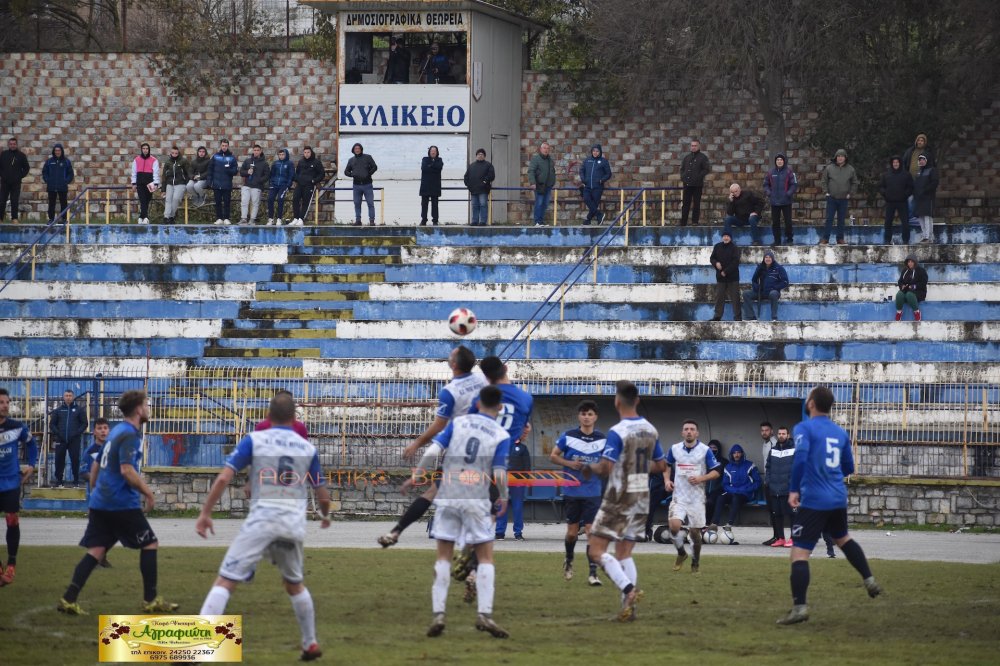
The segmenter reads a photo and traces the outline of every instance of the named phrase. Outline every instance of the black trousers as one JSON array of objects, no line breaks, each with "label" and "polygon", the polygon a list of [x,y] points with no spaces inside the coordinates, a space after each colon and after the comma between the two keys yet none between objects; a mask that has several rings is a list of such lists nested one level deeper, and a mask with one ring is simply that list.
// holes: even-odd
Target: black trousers
[{"label": "black trousers", "polygon": [[909,244],[911,230],[908,217],[908,204],[905,200],[900,202],[887,202],[885,208],[884,235],[885,245],[891,244],[893,236],[893,227],[894,219],[898,216],[900,221],[903,244]]},{"label": "black trousers", "polygon": [[58,442],[55,449],[55,477],[57,482],[61,483],[64,478],[64,473],[65,461],[67,452],[69,453],[72,476],[74,483],[79,483],[80,461],[80,455],[81,439],[78,437],[66,442]]},{"label": "black trousers", "polygon": [[787,517],[791,519],[793,512],[788,502],[788,495],[778,495],[768,494],[767,498],[774,538],[784,538],[784,519]]},{"label": "black trousers", "polygon": [[309,206],[313,193],[313,187],[304,187],[300,185],[294,190],[293,199],[293,217],[296,219],[304,219],[307,214]]},{"label": "black trousers", "polygon": [[431,205],[431,213],[433,224],[437,225],[439,221],[439,197],[435,196],[421,196],[421,224],[426,224],[428,217],[428,201]]},{"label": "black trousers", "polygon": [[700,217],[700,208],[703,186],[684,186],[682,193],[682,205],[680,226],[686,226],[690,211],[692,224],[698,225]]},{"label": "black trousers", "polygon": [[213,189],[216,218],[224,220],[231,219],[231,205],[232,189]]},{"label": "black trousers", "polygon": [[720,282],[716,284],[715,313],[715,317],[721,319],[724,311],[725,302],[728,298],[732,306],[735,321],[742,321],[741,299],[739,287],[739,282]]},{"label": "black trousers", "polygon": [[[55,219],[57,213],[66,209],[68,192],[58,192],[48,191],[48,221]],[[56,199],[58,198],[60,206],[58,212],[56,208]]]},{"label": "black trousers", "polygon": [[784,216],[785,226],[784,240],[790,245],[793,240],[793,232],[791,210],[791,204],[780,206],[771,205],[772,229],[775,245],[781,241],[781,217]]},{"label": "black trousers", "polygon": [[11,207],[11,219],[16,221],[19,217],[19,201],[21,189],[21,183],[8,183],[0,180],[0,220],[4,219],[6,211],[6,205],[9,198]]}]

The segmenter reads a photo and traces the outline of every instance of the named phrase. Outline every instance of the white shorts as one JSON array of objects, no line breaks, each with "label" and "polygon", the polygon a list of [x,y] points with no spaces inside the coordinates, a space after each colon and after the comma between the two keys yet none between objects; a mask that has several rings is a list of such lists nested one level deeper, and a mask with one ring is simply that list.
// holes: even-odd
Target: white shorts
[{"label": "white shorts", "polygon": [[219,575],[230,580],[245,582],[250,581],[254,576],[258,562],[266,555],[279,570],[284,580],[290,583],[301,583],[303,579],[303,540],[289,534],[287,527],[283,525],[276,525],[270,520],[249,517],[230,546],[219,569]]},{"label": "white shorts", "polygon": [[431,537],[435,539],[454,542],[463,542],[467,545],[475,545],[495,540],[495,528],[488,500],[483,502],[464,500],[450,504],[436,507],[431,530]]},{"label": "white shorts", "polygon": [[702,503],[697,503],[693,505],[682,503],[675,499],[670,502],[668,512],[668,518],[671,520],[678,520],[683,522],[686,517],[690,528],[702,528],[706,526],[705,515],[705,505]]}]

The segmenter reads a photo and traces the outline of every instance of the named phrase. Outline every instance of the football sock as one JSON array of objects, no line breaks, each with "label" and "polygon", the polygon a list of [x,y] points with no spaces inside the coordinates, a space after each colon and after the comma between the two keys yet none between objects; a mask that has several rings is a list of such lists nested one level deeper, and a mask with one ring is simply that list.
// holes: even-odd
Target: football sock
[{"label": "football sock", "polygon": [[702,544],[702,534],[700,529],[692,529],[690,532],[693,544],[693,561],[696,562],[700,561],[700,556]]},{"label": "football sock", "polygon": [[435,579],[432,588],[432,611],[436,614],[445,612],[448,589],[451,580],[450,573],[450,562],[447,560],[437,560],[434,565],[435,575]]},{"label": "football sock", "polygon": [[671,538],[679,554],[684,552],[683,546],[685,535],[682,530],[679,530],[675,533],[671,532]]},{"label": "football sock", "polygon": [[157,549],[144,549],[140,551],[140,570],[143,581],[143,597],[146,602],[151,601],[155,599],[157,595]]},{"label": "football sock", "polygon": [[73,603],[77,601],[79,593],[82,589],[90,575],[100,562],[87,552],[82,558],[75,569],[73,575],[72,580],[63,597],[68,602]]},{"label": "football sock", "polygon": [[841,549],[847,559],[850,563],[860,574],[863,579],[872,577],[866,556],[858,543],[852,539],[844,544]]},{"label": "football sock", "polygon": [[207,595],[199,612],[200,615],[220,615],[224,614],[230,596],[230,592],[227,588],[217,585],[212,587]]},{"label": "football sock", "polygon": [[493,611],[493,606],[495,587],[495,569],[494,564],[484,564],[480,563],[477,568],[476,587],[478,603],[478,612],[482,614],[491,614]]},{"label": "football sock", "polygon": [[790,580],[793,598],[794,605],[806,605],[806,595],[810,580],[810,573],[808,561],[802,561],[795,561],[792,563]]},{"label": "football sock", "polygon": [[598,563],[590,557],[589,548],[587,551],[587,556],[589,567],[589,571],[590,575],[596,575],[597,571]]},{"label": "football sock", "polygon": [[17,553],[19,548],[20,536],[20,529],[19,525],[7,526],[6,533],[6,538],[8,557],[8,565],[16,565]]},{"label": "football sock", "polygon": [[629,580],[633,585],[637,585],[637,569],[634,560],[631,556],[626,559],[620,561],[622,568]]},{"label": "football sock", "polygon": [[614,556],[609,553],[604,553],[600,559],[601,565],[605,572],[612,581],[620,590],[625,591],[625,588],[631,585],[631,581],[619,562]]},{"label": "football sock", "polygon": [[422,496],[414,500],[408,508],[404,512],[394,529],[397,533],[401,534],[406,528],[424,515],[433,503]]},{"label": "football sock", "polygon": [[290,597],[294,612],[300,628],[302,637],[302,649],[308,649],[310,645],[317,642],[316,638],[315,617],[313,600],[307,588],[303,588],[302,592],[296,595]]},{"label": "football sock", "polygon": [[574,554],[575,546],[577,542],[577,538],[571,538],[567,537],[564,542],[566,555],[566,561],[572,562],[574,558]]}]

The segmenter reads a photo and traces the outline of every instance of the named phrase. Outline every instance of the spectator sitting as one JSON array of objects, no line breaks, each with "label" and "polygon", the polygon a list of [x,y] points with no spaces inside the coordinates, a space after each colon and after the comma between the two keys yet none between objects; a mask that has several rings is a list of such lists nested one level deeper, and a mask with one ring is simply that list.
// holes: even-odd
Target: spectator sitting
[{"label": "spectator sitting", "polygon": [[730,504],[729,516],[724,528],[728,531],[734,524],[738,524],[741,509],[752,497],[761,484],[759,473],[754,463],[746,458],[742,446],[735,443],[730,450],[730,460],[724,469],[722,477],[723,491],[716,504],[710,529],[716,529],[721,519],[722,512],[727,503]]},{"label": "spectator sitting", "polygon": [[[719,497],[723,493],[722,481],[721,477],[706,482],[706,516],[714,516],[716,505]],[[723,471],[729,461],[723,456],[721,448],[721,441],[714,439],[709,441],[708,445],[717,461],[722,467]]]},{"label": "spectator sitting", "polygon": [[196,207],[203,206],[206,202],[205,190],[208,189],[209,175],[208,174],[212,159],[208,154],[206,146],[199,146],[196,152],[196,156],[191,163],[191,177],[186,186],[187,193],[190,199],[198,199],[192,203]]},{"label": "spectator sitting", "polygon": [[897,284],[899,288],[895,296],[896,311],[895,320],[899,322],[902,318],[903,304],[909,305],[913,312],[915,321],[921,321],[922,316],[919,303],[926,299],[928,277],[925,269],[919,265],[915,257],[911,255],[907,257]]},{"label": "spectator sitting", "polygon": [[724,233],[731,233],[733,226],[743,227],[749,224],[751,232],[752,243],[755,247],[761,245],[760,234],[758,226],[763,208],[763,201],[761,197],[751,191],[743,191],[739,184],[734,183],[730,185],[729,202],[726,209],[726,216],[724,220]]},{"label": "spectator sitting", "polygon": [[[765,250],[763,259],[754,272],[751,283],[751,288],[742,294],[743,319],[756,320],[762,312],[762,306],[765,299],[770,301],[772,321],[776,321],[778,317],[778,302],[781,291],[789,286],[789,281],[785,269],[776,261],[773,251]],[[756,300],[756,310],[753,304]]]}]

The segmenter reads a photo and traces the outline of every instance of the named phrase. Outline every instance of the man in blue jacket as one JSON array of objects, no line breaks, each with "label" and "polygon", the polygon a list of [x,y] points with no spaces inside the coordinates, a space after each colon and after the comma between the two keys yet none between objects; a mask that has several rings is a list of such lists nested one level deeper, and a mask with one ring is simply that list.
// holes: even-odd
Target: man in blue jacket
[{"label": "man in blue jacket", "polygon": [[58,198],[60,204],[59,213],[67,208],[68,185],[74,181],[74,171],[71,161],[65,156],[62,144],[55,143],[51,155],[44,164],[42,170],[42,176],[45,183],[48,195],[48,222],[54,220],[56,216],[56,199]]},{"label": "man in blue jacket", "polygon": [[231,225],[231,197],[233,186],[233,178],[239,171],[238,160],[230,150],[228,140],[221,140],[219,151],[213,155],[208,171],[208,187],[214,191],[216,219],[214,225]]},{"label": "man in blue jacket", "polygon": [[76,404],[74,391],[66,389],[63,396],[63,403],[53,410],[50,420],[50,433],[56,445],[55,452],[55,476],[54,487],[62,486],[67,451],[69,452],[74,487],[79,486],[81,440],[88,424],[85,408]]},{"label": "man in blue jacket", "polygon": [[613,176],[608,160],[604,158],[601,145],[596,144],[592,147],[590,156],[585,159],[580,169],[580,177],[582,185],[582,194],[584,201],[588,208],[588,213],[584,224],[589,225],[592,220],[596,219],[601,224],[604,220],[604,215],[600,210],[601,201],[605,184]]},{"label": "man in blue jacket", "polygon": [[785,244],[789,245],[793,244],[793,232],[791,212],[793,197],[797,189],[797,179],[793,171],[788,167],[785,155],[780,153],[774,157],[774,167],[764,179],[764,191],[771,204],[772,228],[775,245],[779,245],[781,241],[781,218],[784,217],[785,223]]},{"label": "man in blue jacket", "polygon": [[[282,226],[284,200],[288,190],[294,181],[295,169],[290,157],[288,149],[280,149],[277,158],[270,167],[270,186],[267,200],[268,218],[266,226]],[[277,201],[277,211],[274,210]]]},{"label": "man in blue jacket", "polygon": [[778,302],[781,291],[789,286],[789,282],[786,270],[776,261],[773,251],[766,249],[761,263],[757,266],[751,281],[751,289],[744,292],[742,298],[743,318],[749,320],[757,320],[762,311],[762,305],[765,299],[771,303],[771,319],[775,322],[778,318]]},{"label": "man in blue jacket", "polygon": [[740,444],[734,444],[729,451],[730,460],[724,469],[722,477],[723,491],[716,504],[715,512],[709,530],[717,530],[725,504],[730,504],[729,519],[723,528],[727,533],[731,533],[731,527],[738,522],[741,509],[752,497],[761,484],[759,473],[754,463],[746,458],[744,451]]}]

